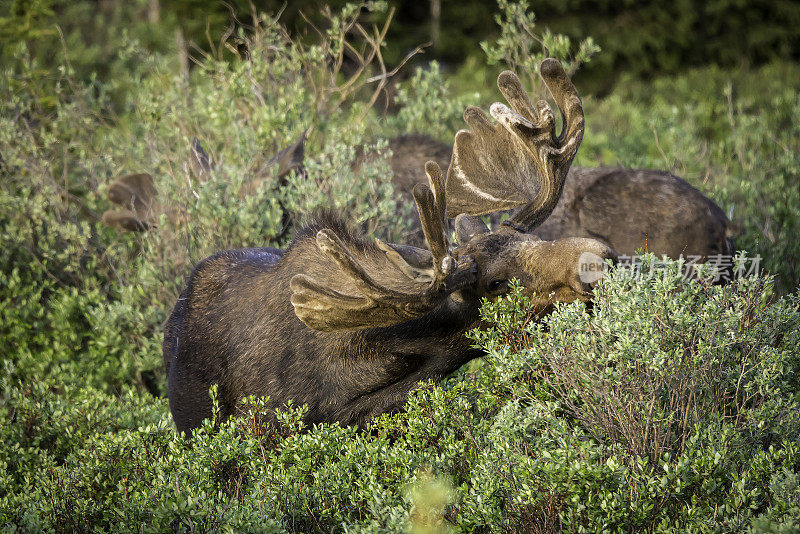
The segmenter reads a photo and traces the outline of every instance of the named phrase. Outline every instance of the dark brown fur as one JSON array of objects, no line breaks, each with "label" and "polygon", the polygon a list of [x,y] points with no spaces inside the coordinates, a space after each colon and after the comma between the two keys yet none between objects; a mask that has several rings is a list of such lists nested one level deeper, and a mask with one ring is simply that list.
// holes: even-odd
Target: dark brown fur
[{"label": "dark brown fur", "polygon": [[319,229],[332,228],[351,248],[361,250],[375,249],[375,245],[352,233],[339,220],[327,215],[303,229],[285,253],[272,249],[247,249],[221,252],[197,265],[167,324],[163,349],[169,380],[170,408],[179,431],[190,431],[211,415],[210,386],[217,382],[223,418],[236,413],[238,401],[248,395],[270,396],[270,406],[281,407],[290,399],[297,405],[308,404],[307,423],[338,421],[344,424],[362,424],[379,413],[400,409],[410,389],[423,379],[439,380],[479,354],[463,334],[477,319],[477,299],[457,305],[448,300],[428,315],[395,326],[343,332],[321,332],[307,327],[295,316],[290,300],[289,280],[305,266],[321,263],[314,237]]}]

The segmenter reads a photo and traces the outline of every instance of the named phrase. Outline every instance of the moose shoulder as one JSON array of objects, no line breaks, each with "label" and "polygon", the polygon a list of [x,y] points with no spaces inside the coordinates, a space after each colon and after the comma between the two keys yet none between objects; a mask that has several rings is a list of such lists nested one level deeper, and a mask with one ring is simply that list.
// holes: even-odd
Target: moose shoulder
[{"label": "moose shoulder", "polygon": [[[505,293],[509,279],[518,278],[532,298],[537,314],[548,313],[554,302],[589,301],[594,280],[582,275],[589,262],[593,273],[616,254],[600,241],[579,237],[546,242],[530,233],[554,210],[584,131],[583,109],[574,87],[557,60],[545,60],[540,72],[564,116],[562,132],[556,136],[554,114],[544,100],[533,106],[515,74],[503,72],[497,82],[510,107],[495,103],[491,109],[496,125],[479,108],[469,107],[463,116],[471,129],[457,133],[446,185],[438,165],[429,161],[425,168],[429,184],[417,184],[413,191],[428,249],[369,241],[331,215],[321,217],[301,231],[285,252],[268,248],[224,251],[198,264],[167,323],[163,349],[168,375],[170,408],[179,431],[190,431],[213,413],[208,388],[217,383],[222,417],[236,413],[244,396],[268,396],[270,407],[279,407],[289,400],[309,406],[305,421],[362,424],[375,416],[401,408],[410,390],[422,380],[442,378],[481,353],[472,348],[463,333],[479,324],[479,299]],[[519,206],[523,207],[496,232],[492,232],[475,216]],[[448,243],[448,204],[456,216],[457,248]]]}]

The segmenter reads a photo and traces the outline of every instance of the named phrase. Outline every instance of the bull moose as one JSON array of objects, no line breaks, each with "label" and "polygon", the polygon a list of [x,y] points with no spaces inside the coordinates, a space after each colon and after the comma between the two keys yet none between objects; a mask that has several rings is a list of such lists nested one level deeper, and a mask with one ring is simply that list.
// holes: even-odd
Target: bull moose
[{"label": "bull moose", "polygon": [[[547,58],[539,70],[563,116],[563,129],[558,136],[553,112],[545,100],[533,106],[516,75],[506,70],[498,78],[498,85],[509,106],[495,102],[490,110],[496,124],[477,107],[468,107],[463,115],[470,129],[457,132],[446,182],[436,162],[425,164],[429,185],[417,184],[412,191],[429,249],[368,240],[331,214],[321,215],[299,232],[285,252],[269,247],[222,251],[197,264],[166,325],[163,351],[168,377],[169,406],[178,430],[190,432],[213,414],[209,388],[217,383],[220,414],[224,419],[242,409],[241,399],[248,396],[269,397],[268,407],[281,407],[288,401],[307,406],[306,423],[331,422],[362,425],[376,415],[401,409],[410,390],[423,379],[439,380],[482,353],[463,334],[480,324],[478,309],[482,297],[494,298],[507,292],[509,280],[519,279],[539,316],[548,312],[555,302],[590,301],[594,279],[585,278],[580,268],[600,269],[617,254],[598,240],[575,237],[546,242],[530,233],[552,213],[584,133],[584,116],[580,97],[559,62]],[[524,206],[494,233],[475,215]],[[448,239],[448,209],[455,214],[457,247],[452,248]]]}]

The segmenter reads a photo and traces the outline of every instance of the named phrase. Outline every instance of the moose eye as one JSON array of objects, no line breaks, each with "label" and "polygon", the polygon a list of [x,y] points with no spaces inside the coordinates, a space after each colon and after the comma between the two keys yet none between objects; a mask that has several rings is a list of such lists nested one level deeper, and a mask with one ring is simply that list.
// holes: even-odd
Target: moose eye
[{"label": "moose eye", "polygon": [[505,290],[508,285],[508,280],[502,279],[497,279],[499,280],[494,280],[489,283],[487,287],[488,291],[493,293]]}]

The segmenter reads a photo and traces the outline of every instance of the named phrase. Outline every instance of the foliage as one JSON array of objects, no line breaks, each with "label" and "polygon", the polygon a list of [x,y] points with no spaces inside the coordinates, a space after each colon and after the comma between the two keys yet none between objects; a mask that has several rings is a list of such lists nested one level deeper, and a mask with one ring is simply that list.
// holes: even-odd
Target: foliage
[{"label": "foliage", "polygon": [[[800,528],[800,422],[798,418],[800,303],[793,291],[798,282],[798,131],[800,104],[789,80],[800,81],[796,65],[776,64],[748,74],[709,68],[643,84],[628,80],[605,100],[585,99],[588,126],[579,163],[668,167],[716,198],[743,228],[739,246],[762,255],[768,271],[779,275],[774,291],[768,275],[721,288],[685,282],[672,264],[637,281],[618,271],[599,288],[594,307],[562,306],[542,324],[534,322],[518,290],[482,310],[486,328],[473,336],[489,355],[439,385],[423,384],[410,398],[404,413],[381,417],[366,429],[303,425],[303,407],[287,406],[274,427],[247,416],[215,426],[211,420],[189,440],[176,434],[169,414],[160,351],[163,323],[193,264],[215,250],[247,246],[285,246],[303,215],[330,206],[372,234],[391,240],[402,234],[384,148],[386,137],[415,129],[445,139],[462,126],[457,114],[485,87],[457,82],[434,63],[401,86],[398,116],[382,120],[372,108],[387,73],[378,53],[384,28],[366,22],[388,10],[378,3],[322,13],[317,40],[298,42],[273,18],[258,15],[249,31],[233,32],[190,70],[174,51],[153,54],[133,27],[129,39],[109,26],[116,39],[102,54],[126,79],[82,78],[74,64],[48,70],[35,49],[12,45],[0,81],[0,339],[0,529],[11,531],[172,531],[325,532],[607,530],[612,531],[741,530],[790,532]],[[164,211],[155,229],[145,234],[119,233],[101,223],[109,185],[118,175],[141,171],[153,174]],[[277,180],[269,158],[310,127],[303,175]],[[44,1],[7,16],[51,17],[60,4]],[[189,148],[196,136],[211,159],[210,169],[198,165]],[[361,54],[355,69],[338,53],[350,47]],[[360,153],[373,154],[356,174],[352,163]],[[34,22],[16,27],[21,32],[47,29]]]},{"label": "foliage", "polygon": [[[622,1],[596,0],[538,0],[535,5],[538,27],[548,29],[541,34],[556,36],[548,48],[567,39],[580,42],[590,35],[605,52],[578,75],[581,87],[609,91],[622,72],[645,80],[664,73],[676,74],[689,67],[715,64],[731,69],[779,60],[796,61],[800,55],[800,11],[793,0],[743,2],[739,0],[658,2],[653,0]],[[220,49],[232,56],[217,38],[221,33],[251,27],[253,14],[250,2],[223,3],[212,0],[138,0],[130,2],[111,2],[48,0],[0,0],[0,63],[7,65],[24,57],[32,78],[44,86],[68,56],[79,80],[88,81],[93,75],[104,83],[124,82],[125,72],[143,66],[138,60],[119,62],[115,51],[132,40],[151,52],[164,53],[178,49],[210,51]],[[427,56],[446,65],[458,65],[477,54],[476,42],[506,39],[493,23],[498,5],[480,0],[465,0],[461,2],[395,3],[397,10],[387,34],[388,43],[381,54],[391,68],[401,63],[407,52],[422,43],[431,42]],[[324,25],[316,2],[301,0],[288,3],[277,0],[259,1],[259,9],[280,16],[294,38],[308,38],[308,19]],[[370,21],[382,24],[386,21],[386,13],[373,13]],[[347,4],[347,0],[333,0],[329,3],[337,12]],[[535,45],[528,33],[520,33],[523,42]],[[435,4],[441,9],[438,19],[431,14]],[[523,13],[519,28],[531,22]]]},{"label": "foliage", "polygon": [[398,85],[395,102],[399,107],[397,114],[387,119],[387,127],[392,131],[403,133],[423,132],[433,138],[450,143],[454,132],[461,128],[463,123],[462,114],[469,102],[475,102],[479,98],[477,93],[467,94],[456,94],[442,72],[438,63],[433,60],[426,69],[418,67],[410,79]]},{"label": "foliage", "polygon": [[[461,70],[461,74],[448,79],[437,61],[431,61],[426,68],[418,67],[410,78],[398,84],[394,101],[398,109],[396,115],[387,118],[389,132],[406,133],[423,132],[427,135],[445,142],[450,142],[454,133],[463,127],[462,115],[466,107],[493,93],[494,78],[486,75],[488,71],[472,58]],[[573,58],[570,38],[554,34],[547,27],[540,35],[536,30],[533,13],[528,12],[527,2],[510,2],[499,0],[499,6],[503,13],[494,16],[502,35],[497,40],[481,42],[481,47],[485,52],[488,65],[496,65],[503,63],[506,68],[513,70],[526,81],[533,94],[542,98],[548,96],[538,74],[539,63],[548,56],[561,60],[571,75],[583,64],[588,63],[599,50],[590,37],[581,42]]]},{"label": "foliage", "polygon": [[[502,62],[519,75],[529,75],[529,87],[539,87],[540,83],[537,75],[539,64],[548,57],[560,59],[568,74],[573,75],[581,65],[590,61],[600,50],[590,36],[580,42],[573,58],[570,38],[564,35],[555,34],[547,27],[540,35],[535,28],[535,14],[528,11],[528,3],[524,0],[513,2],[506,0],[498,0],[498,7],[502,13],[495,15],[495,20],[502,33],[493,44],[487,41],[481,42],[481,47],[486,54],[489,65],[496,65]],[[542,94],[542,87],[538,92]]]},{"label": "foliage", "polygon": [[228,9],[219,3],[190,0],[136,0],[125,2],[108,2],[49,0],[0,0],[0,58],[5,66],[15,67],[15,75],[23,74],[28,80],[49,85],[48,77],[65,65],[76,79],[83,82],[98,79],[107,84],[119,83],[124,85],[128,72],[138,71],[147,65],[142,57],[123,57],[118,54],[119,49],[133,45],[148,50],[147,54],[173,52],[178,48],[187,49],[193,46],[208,50],[220,43],[210,41],[222,32],[229,19]]},{"label": "foliage", "polygon": [[[116,117],[102,86],[83,86],[65,74],[54,92],[55,104],[43,106],[36,93],[4,85],[0,121],[0,172],[2,296],[4,351],[15,350],[6,365],[23,384],[55,365],[65,366],[58,375],[65,383],[84,380],[97,387],[113,390],[130,381],[157,390],[162,377],[158,352],[163,321],[193,264],[216,250],[249,246],[283,246],[291,237],[294,221],[319,208],[335,209],[370,232],[393,241],[405,229],[393,220],[396,207],[386,155],[368,159],[355,180],[352,167],[358,145],[364,153],[383,154],[385,143],[372,137],[374,119],[368,103],[375,90],[364,82],[376,66],[367,63],[360,73],[341,80],[327,53],[351,35],[343,30],[313,47],[293,43],[275,21],[264,16],[250,34],[237,36],[234,42],[248,52],[234,63],[204,57],[189,80],[176,62],[157,56],[148,59],[150,74],[139,73],[124,115]],[[153,174],[164,212],[154,231],[144,234],[120,234],[102,224],[100,214],[112,205],[103,197],[117,175],[138,171]],[[308,178],[292,175],[284,182],[276,179],[268,158],[312,125],[305,164]],[[209,170],[198,166],[191,155],[190,143],[197,136],[213,163]],[[330,16],[333,24],[352,27],[357,22],[358,8]],[[120,54],[138,54],[138,50],[122,50]]]},{"label": "foliage", "polygon": [[615,77],[610,73],[625,73],[645,80],[660,74],[678,74],[688,68],[706,65],[717,65],[732,69],[758,65],[777,60],[796,61],[800,55],[800,11],[792,0],[774,2],[726,0],[707,2],[700,0],[682,0],[671,2],[644,0],[631,1],[587,0],[546,1],[537,4],[536,9],[553,31],[576,37],[591,35],[604,52],[582,75],[584,80],[593,82],[606,90],[615,85]]},{"label": "foliage", "polygon": [[[54,396],[46,380],[8,389],[1,416],[12,423],[2,428],[0,523],[26,530],[128,530],[323,531],[474,530],[535,531],[540,528],[568,530],[652,530],[797,528],[800,424],[796,377],[800,364],[800,302],[795,295],[772,302],[764,279],[747,279],[724,289],[681,280],[673,266],[635,282],[622,270],[602,284],[592,314],[581,304],[562,306],[543,324],[528,322],[519,287],[504,299],[485,305],[484,319],[497,325],[474,335],[489,353],[482,366],[462,372],[440,385],[424,385],[411,396],[405,413],[383,417],[364,430],[328,425],[305,428],[301,419],[304,410],[288,407],[275,427],[247,415],[215,427],[211,420],[188,441],[174,433],[165,402],[125,387],[116,395],[85,386],[65,386]],[[594,395],[566,393],[559,385],[567,380],[548,373],[561,354],[575,365],[558,367],[579,378],[619,376],[624,367],[641,384],[670,372],[669,362],[681,360],[686,339],[692,353],[731,362],[719,375],[684,366],[699,395],[721,393],[722,402],[691,413],[691,425],[679,426],[684,442],[654,457],[624,440],[625,420],[611,421],[603,434],[584,414],[621,406],[605,388]],[[736,370],[744,357],[761,362],[739,377]],[[515,331],[525,334],[510,344],[504,335]],[[655,431],[662,422],[654,416],[646,421]],[[735,378],[744,397],[731,395]],[[249,400],[256,411],[263,400]]]},{"label": "foliage", "polygon": [[[722,423],[754,440],[765,439],[759,433],[764,420],[793,416],[786,412],[773,413],[766,408],[772,395],[792,395],[799,385],[794,377],[778,371],[787,361],[794,367],[796,355],[774,349],[781,345],[783,335],[797,327],[779,306],[770,306],[771,281],[757,278],[743,278],[723,292],[706,282],[687,284],[682,262],[662,262],[651,256],[637,270],[629,269],[618,275],[612,284],[603,285],[596,293],[594,304],[599,308],[590,316],[576,307],[571,314],[563,313],[564,323],[549,323],[546,331],[543,324],[519,321],[519,307],[527,304],[523,298],[510,311],[505,303],[488,305],[485,314],[496,318],[497,327],[473,335],[490,347],[507,341],[529,354],[531,371],[570,416],[598,441],[617,445],[633,458],[647,458],[652,465],[666,454],[683,454],[697,426],[713,426]],[[620,297],[644,282],[649,288],[642,296],[642,304],[620,303]],[[524,323],[522,333],[512,325]],[[509,327],[516,337],[509,338]]]}]

